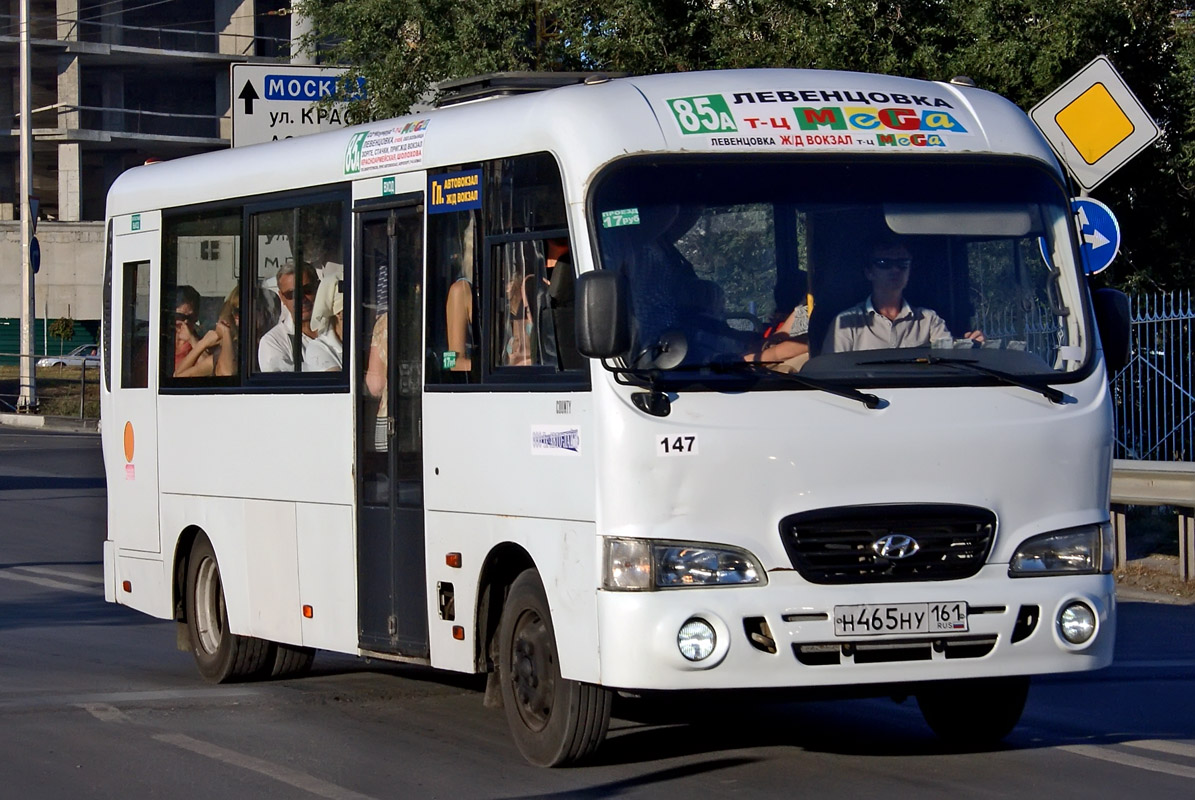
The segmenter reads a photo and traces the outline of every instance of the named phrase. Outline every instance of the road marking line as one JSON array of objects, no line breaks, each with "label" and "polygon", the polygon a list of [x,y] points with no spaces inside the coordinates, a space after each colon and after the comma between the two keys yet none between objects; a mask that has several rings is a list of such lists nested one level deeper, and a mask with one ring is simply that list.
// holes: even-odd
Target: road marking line
[{"label": "road marking line", "polygon": [[97,719],[104,722],[115,722],[120,723],[131,722],[130,718],[114,706],[104,703],[83,703],[78,705]]},{"label": "road marking line", "polygon": [[46,578],[42,578],[10,572],[0,571],[0,578],[21,582],[33,583],[44,588],[59,589],[95,596],[102,596],[102,592],[98,594],[94,587],[71,584]]},{"label": "road marking line", "polygon": [[1190,667],[1195,666],[1195,659],[1182,659],[1162,660],[1157,659],[1153,660],[1127,661],[1114,661],[1112,667],[1114,669],[1119,667],[1129,669],[1152,668],[1159,667],[1163,668],[1168,667]]},{"label": "road marking line", "polygon": [[1069,745],[1058,748],[1064,751],[1083,756],[1150,771],[1164,773],[1174,776],[1195,779],[1195,767],[1171,763],[1154,759],[1146,758],[1118,751],[1106,746],[1088,745]]},{"label": "road marking line", "polygon": [[160,690],[100,693],[72,695],[41,695],[8,699],[0,699],[0,711],[32,708],[62,706],[82,706],[86,704],[141,703],[159,701],[202,700],[219,700],[258,695],[259,691],[254,689],[226,687],[214,687],[192,690]]},{"label": "road marking line", "polygon": [[1140,741],[1123,742],[1124,745],[1131,747],[1195,759],[1195,745],[1186,742],[1167,740],[1138,740]]},{"label": "road marking line", "polygon": [[152,739],[166,743],[227,764],[249,770],[318,796],[336,800],[376,800],[371,797],[322,780],[302,772],[294,770],[260,759],[248,756],[181,734],[157,734]]},{"label": "road marking line", "polygon": [[103,584],[104,580],[102,576],[96,577],[81,573],[44,567],[26,566],[20,566],[15,568],[21,572],[27,572],[48,575],[70,579],[101,585]]}]

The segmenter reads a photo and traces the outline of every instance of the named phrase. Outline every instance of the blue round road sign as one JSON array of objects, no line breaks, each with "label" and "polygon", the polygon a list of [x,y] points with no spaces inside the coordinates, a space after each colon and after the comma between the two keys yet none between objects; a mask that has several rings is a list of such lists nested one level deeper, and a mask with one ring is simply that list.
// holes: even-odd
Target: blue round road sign
[{"label": "blue round road sign", "polygon": [[1089,198],[1073,198],[1072,205],[1080,238],[1080,253],[1086,274],[1093,275],[1102,271],[1110,265],[1118,253],[1121,237],[1119,225],[1112,211],[1102,202]]},{"label": "blue round road sign", "polygon": [[34,274],[38,273],[40,265],[40,246],[36,236],[31,238],[30,247],[30,261]]}]

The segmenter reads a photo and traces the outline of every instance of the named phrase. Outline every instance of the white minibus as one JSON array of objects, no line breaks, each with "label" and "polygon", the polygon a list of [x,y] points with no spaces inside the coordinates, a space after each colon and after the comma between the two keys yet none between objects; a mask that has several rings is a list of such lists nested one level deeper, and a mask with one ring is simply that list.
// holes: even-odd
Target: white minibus
[{"label": "white minibus", "polygon": [[409,117],[139,167],[122,174],[108,193],[103,344],[102,431],[109,492],[105,598],[179,625],[179,640],[211,682],[300,675],[319,649],[488,675],[487,703],[502,706],[519,750],[533,764],[557,765],[589,756],[606,736],[613,695],[762,690],[914,696],[932,729],[954,742],[1002,739],[1020,719],[1030,676],[1098,669],[1110,663],[1116,631],[1109,498],[1113,414],[1106,373],[1125,348],[1124,295],[1087,288],[1065,174],[1030,118],[1005,99],[972,86],[855,73],[775,69],[618,78],[565,76],[570,85],[532,93],[529,79]]}]

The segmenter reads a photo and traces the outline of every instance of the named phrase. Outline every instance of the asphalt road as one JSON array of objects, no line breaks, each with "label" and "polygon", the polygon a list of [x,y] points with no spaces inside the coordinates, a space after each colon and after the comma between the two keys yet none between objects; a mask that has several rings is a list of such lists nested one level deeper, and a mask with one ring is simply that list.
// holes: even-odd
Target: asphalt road
[{"label": "asphalt road", "polygon": [[1112,668],[1092,675],[1035,681],[1022,723],[999,750],[954,753],[928,732],[914,703],[873,700],[772,705],[700,702],[682,723],[666,722],[641,705],[623,702],[596,764],[550,771],[524,765],[507,736],[501,713],[484,709],[477,679],[320,653],[311,677],[288,681],[211,687],[198,677],[189,654],[176,651],[174,626],[103,602],[101,553],[106,503],[97,436],[0,429],[0,798],[389,798],[806,797],[948,798],[981,797],[1187,798],[1195,795],[1195,607],[1122,602],[1117,659]]}]

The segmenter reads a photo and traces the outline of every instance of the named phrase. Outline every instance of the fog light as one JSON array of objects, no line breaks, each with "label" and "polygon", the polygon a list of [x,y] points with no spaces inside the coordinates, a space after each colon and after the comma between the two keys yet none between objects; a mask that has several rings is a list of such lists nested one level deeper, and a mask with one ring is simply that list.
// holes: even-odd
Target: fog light
[{"label": "fog light", "polygon": [[1072,644],[1084,644],[1095,634],[1096,620],[1093,610],[1085,604],[1080,602],[1073,602],[1063,609],[1058,619],[1059,628],[1063,637]]},{"label": "fog light", "polygon": [[681,627],[678,633],[677,642],[681,653],[687,660],[695,662],[704,660],[712,654],[716,645],[716,634],[710,623],[703,619],[697,618],[691,618]]}]

